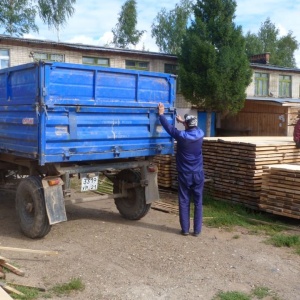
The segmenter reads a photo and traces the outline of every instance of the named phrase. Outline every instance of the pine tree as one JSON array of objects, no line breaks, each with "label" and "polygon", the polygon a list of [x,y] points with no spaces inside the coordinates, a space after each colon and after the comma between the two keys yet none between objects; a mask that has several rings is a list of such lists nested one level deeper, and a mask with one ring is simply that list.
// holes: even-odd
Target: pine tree
[{"label": "pine tree", "polygon": [[246,96],[245,90],[251,81],[252,72],[250,66],[245,50],[245,40],[243,36],[241,27],[234,24],[236,4],[235,0],[197,0],[194,10],[195,18],[188,30],[183,43],[181,53],[179,60],[180,65],[179,74],[181,90],[186,99],[195,105],[204,107],[208,111],[227,112],[236,113],[243,107]]}]

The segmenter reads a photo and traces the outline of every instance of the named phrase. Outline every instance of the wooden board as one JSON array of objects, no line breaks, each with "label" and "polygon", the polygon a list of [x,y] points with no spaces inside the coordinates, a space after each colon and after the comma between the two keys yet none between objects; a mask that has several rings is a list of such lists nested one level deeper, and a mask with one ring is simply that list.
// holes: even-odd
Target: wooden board
[{"label": "wooden board", "polygon": [[0,299],[3,300],[12,300],[14,299],[1,288],[3,287],[0,287]]}]

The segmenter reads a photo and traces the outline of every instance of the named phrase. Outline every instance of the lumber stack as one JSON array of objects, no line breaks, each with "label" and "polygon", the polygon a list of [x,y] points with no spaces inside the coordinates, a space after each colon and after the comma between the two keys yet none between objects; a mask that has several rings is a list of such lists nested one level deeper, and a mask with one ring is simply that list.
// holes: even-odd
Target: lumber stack
[{"label": "lumber stack", "polygon": [[213,180],[213,187],[210,191],[213,197],[225,200],[241,203],[249,207],[258,208],[260,198],[263,169],[263,165],[275,164],[300,163],[300,151],[296,147],[291,137],[250,137],[233,137],[211,138],[205,138],[203,144],[203,152],[205,176]]},{"label": "lumber stack", "polygon": [[154,157],[153,162],[157,165],[158,169],[158,185],[162,187],[169,188],[171,187],[172,183],[171,173],[171,169],[172,155],[158,155]]},{"label": "lumber stack", "polygon": [[280,165],[269,165],[263,167],[262,183],[262,187],[260,197],[259,206],[260,210],[275,214],[293,218],[300,219],[300,164],[284,164]]}]

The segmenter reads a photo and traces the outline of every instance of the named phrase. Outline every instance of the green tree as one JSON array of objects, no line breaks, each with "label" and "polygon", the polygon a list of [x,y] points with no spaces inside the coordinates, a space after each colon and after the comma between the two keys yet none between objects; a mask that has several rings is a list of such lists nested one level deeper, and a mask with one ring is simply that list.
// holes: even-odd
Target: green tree
[{"label": "green tree", "polygon": [[35,22],[36,15],[39,14],[43,22],[47,24],[49,28],[54,27],[59,35],[59,28],[67,22],[67,18],[71,17],[74,12],[73,6],[76,2],[76,0],[2,0],[0,7],[0,27],[4,28],[4,33],[14,36],[20,36],[31,31],[38,32],[38,28]]},{"label": "green tree", "polygon": [[36,12],[36,8],[30,1],[26,0],[2,0],[0,7],[0,27],[4,28],[4,33],[13,36],[21,36],[31,31],[38,32],[38,28],[35,23]]},{"label": "green tree", "polygon": [[136,30],[137,21],[136,0],[127,0],[121,9],[116,27],[112,29],[113,37],[113,43],[116,47],[123,48],[127,48],[131,44],[135,46],[140,40],[141,37],[145,31],[144,30],[140,31]]},{"label": "green tree", "polygon": [[75,10],[73,6],[76,2],[76,0],[37,0],[38,2],[39,14],[43,22],[48,25],[49,28],[53,28],[57,31],[58,41],[59,39],[59,34],[60,28],[66,24],[67,23],[67,19],[73,15]]},{"label": "green tree", "polygon": [[[191,25],[188,29],[182,45],[181,55],[179,57],[179,75],[181,86],[181,90],[186,99],[195,105],[204,107],[208,112],[212,111],[236,113],[243,107],[246,96],[245,90],[251,81],[252,72],[250,66],[245,50],[245,40],[242,34],[242,30],[240,26],[236,26],[233,22],[236,5],[235,0],[197,0],[194,10],[195,18]],[[210,126],[207,126],[207,136],[210,131]]]},{"label": "green tree", "polygon": [[260,53],[270,52],[270,64],[281,66],[290,67],[296,67],[296,63],[294,55],[294,52],[298,49],[299,45],[291,30],[286,36],[279,37],[279,29],[276,28],[275,24],[272,23],[268,17],[265,22],[261,24],[261,26],[257,34],[252,33],[248,31],[245,37],[246,41],[246,52],[249,57],[256,54],[262,54]]},{"label": "green tree", "polygon": [[181,0],[180,4],[176,4],[173,10],[168,11],[164,8],[158,13],[152,24],[152,28],[151,32],[152,36],[156,40],[156,44],[159,48],[159,51],[162,52],[172,54],[179,54],[181,49],[181,44],[183,40],[183,36],[186,34],[187,23],[192,12],[193,0]]}]

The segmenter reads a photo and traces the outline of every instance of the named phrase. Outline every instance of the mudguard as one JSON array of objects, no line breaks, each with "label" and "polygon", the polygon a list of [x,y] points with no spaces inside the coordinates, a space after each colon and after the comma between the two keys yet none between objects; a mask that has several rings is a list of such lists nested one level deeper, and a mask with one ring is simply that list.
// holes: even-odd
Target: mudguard
[{"label": "mudguard", "polygon": [[[65,221],[67,221],[67,219],[64,200],[62,186],[64,184],[62,179],[58,177],[52,178],[47,177],[42,180],[42,182],[44,191],[44,195],[45,199],[46,209],[50,225],[56,224]],[[49,182],[55,180],[59,183],[54,185],[50,185]]]}]

